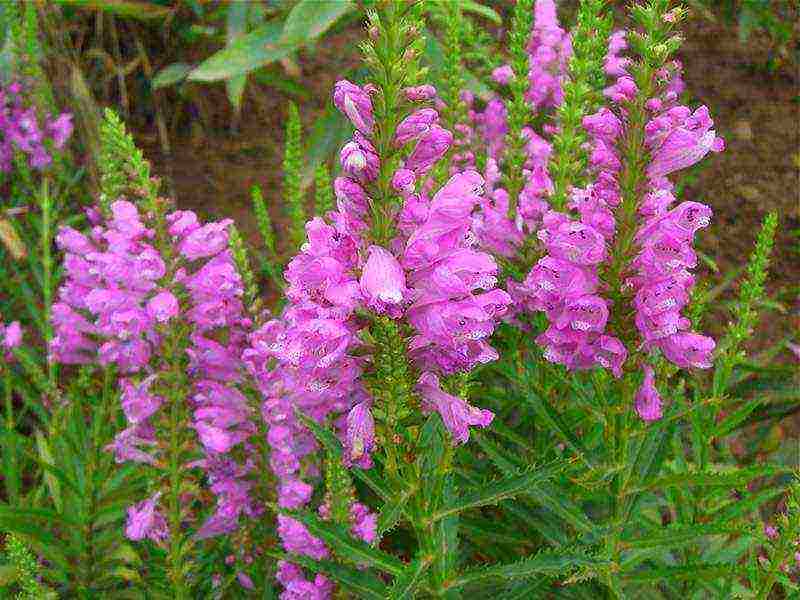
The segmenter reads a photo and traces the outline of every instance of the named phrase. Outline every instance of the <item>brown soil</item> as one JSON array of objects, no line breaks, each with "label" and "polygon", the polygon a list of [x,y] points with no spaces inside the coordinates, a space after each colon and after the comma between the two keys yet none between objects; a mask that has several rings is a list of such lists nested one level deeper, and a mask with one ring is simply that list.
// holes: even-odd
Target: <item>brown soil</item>
[{"label": "brown soil", "polygon": [[[713,207],[715,214],[713,225],[702,236],[703,249],[718,262],[722,274],[742,267],[751,251],[761,221],[768,212],[777,211],[780,218],[779,234],[776,241],[773,266],[768,288],[772,296],[782,301],[790,315],[774,312],[768,313],[756,336],[759,340],[777,342],[792,331],[800,331],[797,296],[800,275],[800,238],[792,238],[790,231],[800,229],[800,72],[788,68],[772,75],[758,66],[765,64],[768,47],[755,33],[747,44],[740,43],[735,29],[696,19],[686,27],[686,41],[681,52],[688,91],[694,100],[708,105],[719,133],[726,139],[727,149],[722,153],[708,158],[686,190],[685,198],[704,201]],[[795,326],[787,328],[787,315]]]},{"label": "brown soil", "polygon": [[[781,221],[769,291],[785,305],[786,312],[770,311],[758,331],[756,347],[764,348],[800,330],[797,297],[800,274],[800,240],[789,233],[800,226],[800,74],[789,69],[773,74],[758,66],[765,64],[768,45],[755,34],[746,44],[739,41],[735,28],[697,18],[685,26],[686,41],[680,55],[685,67],[685,81],[694,104],[707,104],[728,147],[722,154],[711,156],[688,179],[684,198],[707,202],[716,212],[713,226],[702,234],[702,249],[718,263],[722,275],[742,266],[750,252],[760,223],[767,211],[778,210]],[[208,86],[202,90],[206,109],[205,126],[186,127],[171,137],[172,155],[161,153],[154,129],[137,133],[157,172],[171,176],[180,206],[197,210],[210,217],[231,216],[251,239],[256,240],[255,222],[249,208],[249,190],[254,183],[262,186],[275,222],[281,222],[281,169],[284,115],[289,98],[275,89],[250,82],[238,128],[230,129],[233,117],[222,86]],[[299,57],[303,85],[310,91],[309,99],[300,103],[302,118],[307,129],[323,111],[336,76],[358,65],[359,57],[355,44],[363,33],[355,26],[324,39],[315,52]],[[708,327],[718,331],[723,313],[714,312]]]}]

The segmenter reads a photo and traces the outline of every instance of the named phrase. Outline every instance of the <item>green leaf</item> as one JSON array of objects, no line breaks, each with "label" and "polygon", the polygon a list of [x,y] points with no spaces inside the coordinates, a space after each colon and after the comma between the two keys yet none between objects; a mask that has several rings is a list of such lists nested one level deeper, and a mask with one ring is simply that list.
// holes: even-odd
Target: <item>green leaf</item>
[{"label": "green leaf", "polygon": [[675,566],[651,568],[635,573],[626,573],[619,576],[628,582],[637,583],[661,582],[665,580],[693,580],[715,578],[722,576],[730,576],[736,565],[735,563],[713,563],[709,564],[701,564],[686,566]]},{"label": "green leaf", "polygon": [[170,86],[184,80],[194,66],[189,64],[180,62],[176,62],[169,65],[159,71],[153,78],[151,84],[154,90]]},{"label": "green leaf", "polygon": [[[44,479],[50,493],[51,498],[56,508],[59,512],[63,511],[63,506],[60,483],[57,477],[51,471],[46,469],[43,474]],[[41,431],[37,430],[35,433],[36,444],[40,460],[47,465],[53,465],[53,459],[47,438],[45,438]]]},{"label": "green leaf", "polygon": [[502,19],[498,13],[493,9],[487,6],[481,4],[473,0],[459,0],[461,3],[461,10],[465,12],[471,12],[485,18],[493,23],[497,25],[502,25]]},{"label": "green leaf", "polygon": [[467,510],[495,504],[523,493],[527,493],[564,470],[567,464],[562,461],[558,461],[524,474],[507,477],[489,484],[484,488],[458,498],[451,504],[437,511],[432,518],[434,522],[447,516],[460,513]]},{"label": "green leaf", "polygon": [[418,490],[414,487],[407,487],[387,501],[381,509],[378,517],[377,526],[378,537],[381,538],[387,532],[394,528],[403,515],[406,505],[409,500]]},{"label": "green leaf", "polygon": [[430,565],[430,560],[414,559],[408,566],[402,574],[396,578],[391,588],[387,597],[391,600],[413,600],[418,590],[424,579],[424,575]]},{"label": "green leaf", "polygon": [[207,59],[189,73],[188,80],[209,82],[229,79],[236,76],[246,74],[254,70],[281,59],[287,56],[297,48],[294,44],[284,43],[281,39],[284,24],[277,20],[272,20],[241,37]]},{"label": "green leaf", "polygon": [[171,8],[148,2],[141,0],[56,0],[57,3],[63,6],[68,6],[90,10],[98,10],[118,16],[143,20],[164,19],[172,12]]},{"label": "green leaf", "polygon": [[307,140],[306,147],[306,153],[307,167],[311,176],[319,165],[336,151],[339,146],[343,144],[352,133],[352,127],[349,121],[340,114],[333,106],[332,102],[328,102],[325,113],[316,119],[312,127],[311,133]]},{"label": "green leaf", "polygon": [[242,74],[231,78],[225,81],[226,91],[228,98],[236,113],[239,114],[241,110],[242,101],[247,82],[247,75]]},{"label": "green leaf", "polygon": [[643,537],[638,537],[634,539],[622,539],[621,543],[624,548],[633,549],[660,548],[672,548],[694,543],[698,543],[699,538],[703,538],[712,535],[727,535],[741,532],[740,526],[727,522],[711,524],[666,527]]},{"label": "green leaf", "polygon": [[710,487],[728,487],[732,488],[745,486],[755,478],[787,474],[793,472],[790,467],[775,465],[765,464],[752,467],[735,469],[728,472],[706,473],[676,473],[652,480],[645,487],[631,491],[658,490],[668,487],[689,487],[693,486]]},{"label": "green leaf", "polygon": [[8,586],[17,581],[19,574],[17,568],[13,565],[5,564],[0,566],[0,586]]},{"label": "green leaf", "polygon": [[287,17],[283,32],[282,39],[284,43],[294,44],[298,46],[308,43],[321,35],[326,31],[342,16],[355,9],[355,4],[348,0],[301,0],[293,8]]},{"label": "green leaf", "polygon": [[607,565],[608,561],[580,553],[568,553],[540,552],[540,553],[517,562],[477,568],[465,572],[452,583],[451,588],[460,588],[473,583],[494,579],[508,580],[521,579],[545,575],[552,576],[567,574],[578,568],[593,568],[598,569]]},{"label": "green leaf", "polygon": [[[228,5],[226,24],[226,43],[229,46],[245,35],[247,28],[247,22],[250,4],[246,2],[233,2]],[[241,74],[226,80],[226,92],[237,116],[239,115],[244,92],[247,82],[247,74]]]},{"label": "green leaf", "polygon": [[404,570],[404,564],[394,557],[368,545],[363,542],[352,537],[348,529],[336,523],[323,521],[310,513],[288,512],[291,516],[304,524],[312,534],[320,538],[327,543],[338,556],[359,564],[366,564],[396,576],[400,575]]},{"label": "green leaf", "polygon": [[582,444],[572,432],[570,428],[564,423],[558,413],[551,407],[547,401],[540,397],[529,383],[523,382],[524,387],[523,396],[533,410],[539,422],[550,430],[563,441],[591,467],[593,466],[588,453]]},{"label": "green leaf", "polygon": [[727,415],[713,428],[711,435],[714,437],[723,437],[729,435],[751,415],[754,410],[760,406],[763,402],[763,398],[756,398],[745,403]]}]

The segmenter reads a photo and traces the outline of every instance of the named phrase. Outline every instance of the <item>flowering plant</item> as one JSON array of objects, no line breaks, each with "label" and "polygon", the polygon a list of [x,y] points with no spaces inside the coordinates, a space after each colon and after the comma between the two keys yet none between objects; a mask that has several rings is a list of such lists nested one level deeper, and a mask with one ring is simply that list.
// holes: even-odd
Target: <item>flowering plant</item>
[{"label": "flowering plant", "polygon": [[[800,521],[797,480],[778,464],[742,466],[720,441],[743,428],[766,400],[748,394],[743,343],[756,323],[777,223],[774,213],[764,220],[728,327],[717,341],[701,332],[708,298],[698,284],[698,233],[712,222],[710,206],[678,197],[680,171],[725,148],[707,108],[688,106],[677,52],[684,9],[656,0],[632,6],[627,30],[614,31],[602,0],[583,0],[571,31],[560,23],[553,0],[517,0],[509,34],[508,61],[490,71],[490,95],[476,95],[463,80],[464,33],[474,27],[456,2],[437,7],[448,57],[441,78],[432,84],[423,57],[424,6],[395,0],[371,3],[361,48],[369,74],[365,82],[337,81],[331,99],[354,130],[339,152],[338,174],[332,182],[325,167],[316,172],[315,217],[305,218],[299,114],[290,108],[284,161],[289,257],[280,252],[261,190],[253,191],[254,212],[264,243],[260,270],[282,295],[273,307],[265,303],[246,243],[230,219],[206,223],[159,195],[159,183],[114,112],[107,111],[102,125],[101,190],[84,221],[43,228],[41,248],[61,251],[63,269],[44,276],[42,332],[46,358],[25,347],[19,322],[1,327],[7,393],[4,456],[7,503],[0,513],[18,586],[34,596],[52,590],[82,597],[133,592],[160,597],[276,597],[286,600],[339,598],[586,597],[768,597],[777,584],[793,590]],[[28,490],[19,470],[22,419],[14,412],[14,393],[36,406],[34,436],[42,480]],[[757,511],[785,493],[787,509],[765,527]],[[26,375],[44,402],[34,403],[28,386],[14,387]]]}]

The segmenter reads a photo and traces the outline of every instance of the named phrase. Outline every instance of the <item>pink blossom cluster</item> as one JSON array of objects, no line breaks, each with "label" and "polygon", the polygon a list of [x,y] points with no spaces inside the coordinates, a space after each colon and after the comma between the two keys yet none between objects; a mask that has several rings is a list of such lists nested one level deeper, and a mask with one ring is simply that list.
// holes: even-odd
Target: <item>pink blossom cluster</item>
[{"label": "pink blossom cluster", "polygon": [[19,322],[15,321],[5,324],[0,321],[0,345],[4,350],[4,357],[6,362],[10,362],[13,358],[12,350],[20,346],[22,342],[23,335],[23,331]]},{"label": "pink blossom cluster", "polygon": [[0,172],[7,172],[11,170],[14,153],[18,151],[26,155],[30,168],[41,169],[52,163],[52,158],[47,148],[48,143],[58,150],[65,145],[73,130],[72,115],[66,112],[54,118],[46,117],[42,128],[35,106],[26,106],[21,83],[15,82],[0,89]]},{"label": "pink blossom cluster", "polygon": [[[714,340],[689,330],[691,322],[680,314],[688,301],[694,281],[691,271],[698,263],[692,244],[695,233],[710,222],[711,208],[695,202],[684,202],[674,207],[674,186],[665,176],[699,162],[709,151],[720,152],[725,145],[712,129],[713,123],[705,106],[693,111],[676,103],[683,86],[678,62],[656,73],[663,92],[645,103],[651,117],[646,125],[645,145],[651,159],[646,169],[648,189],[638,208],[640,223],[634,240],[639,250],[629,266],[633,272],[621,283],[634,292],[635,321],[645,350],[659,348],[666,358],[681,368],[709,367]],[[609,315],[609,303],[596,295],[598,284],[596,267],[606,260],[607,246],[614,239],[616,226],[614,212],[621,200],[617,179],[621,166],[617,146],[627,127],[627,104],[635,100],[639,92],[633,79],[624,72],[625,60],[615,57],[619,77],[604,92],[612,105],[584,118],[583,125],[589,136],[590,168],[594,180],[584,188],[573,188],[569,207],[579,214],[579,223],[560,213],[547,213],[539,235],[548,253],[530,273],[521,290],[529,308],[546,311],[551,327],[536,340],[545,347],[545,357],[573,369],[589,367],[596,362],[619,376],[628,352],[617,338],[602,333]],[[636,410],[643,419],[649,421],[661,418],[661,399],[655,386],[653,368],[645,366],[645,378],[636,398]],[[622,42],[612,40],[614,48],[624,49]]]},{"label": "pink blossom cluster", "polygon": [[[495,288],[497,267],[491,256],[476,249],[470,216],[481,198],[483,179],[473,171],[456,174],[431,198],[416,188],[453,144],[453,134],[439,125],[438,111],[426,106],[416,108],[397,125],[393,142],[405,157],[390,183],[405,202],[394,218],[397,235],[387,247],[366,242],[372,200],[369,195],[382,167],[372,138],[374,125],[370,89],[340,80],[332,93],[335,105],[351,120],[357,131],[339,154],[344,175],[334,181],[337,209],[306,224],[307,241],[285,271],[288,305],[281,317],[267,323],[253,334],[245,358],[264,393],[263,416],[267,425],[272,469],[279,479],[278,502],[282,508],[297,509],[310,503],[314,488],[307,481],[319,472],[312,456],[317,448],[313,437],[297,418],[295,409],[321,423],[333,419],[343,440],[345,464],[370,469],[376,441],[371,398],[360,379],[370,360],[357,335],[367,323],[357,315],[362,311],[407,321],[416,332],[409,342],[410,358],[422,373],[418,387],[424,411],[439,411],[455,442],[467,441],[470,425],[487,426],[494,415],[442,390],[437,375],[465,371],[498,357],[487,341],[511,300],[506,293]],[[315,558],[327,556],[329,550],[295,519],[283,514],[279,519],[279,535],[286,550]],[[330,584],[323,576],[309,582],[294,564],[282,563],[279,572],[285,598],[327,597]],[[375,515],[356,502],[350,509],[353,535],[371,543],[376,538]],[[403,90],[408,102],[426,102],[436,97],[431,85]]]},{"label": "pink blossom cluster", "polygon": [[569,60],[572,54],[571,36],[559,24],[556,7],[554,0],[537,0],[535,5],[534,24],[528,44],[529,64],[529,86],[526,98],[536,109],[557,107],[564,101],[562,86]]},{"label": "pink blossom cluster", "polygon": [[[180,318],[189,326],[189,344],[185,350],[189,360],[189,374],[192,388],[186,402],[206,457],[186,467],[204,467],[210,488],[218,500],[216,511],[197,533],[200,538],[236,530],[240,515],[255,516],[261,510],[247,495],[251,484],[247,476],[255,467],[248,459],[242,465],[234,456],[237,446],[249,455],[249,440],[256,430],[246,399],[236,388],[242,374],[240,357],[250,324],[241,304],[242,283],[228,248],[227,222],[201,224],[194,213],[180,210],[167,215],[167,234],[178,252],[170,264],[152,242],[156,233],[144,223],[136,205],[121,199],[110,205],[110,215],[104,221],[97,212],[90,212],[94,227],[88,236],[66,226],[60,230],[56,241],[65,254],[66,280],[52,309],[55,336],[50,349],[53,359],[66,364],[86,364],[95,361],[116,367],[120,373],[121,403],[129,425],[109,445],[118,462],[131,461],[154,465],[159,445],[154,417],[166,400],[149,392],[160,373],[152,365],[157,358],[169,324]],[[129,529],[139,537],[164,538],[154,499],[132,508]],[[177,295],[186,295],[183,311]]]}]

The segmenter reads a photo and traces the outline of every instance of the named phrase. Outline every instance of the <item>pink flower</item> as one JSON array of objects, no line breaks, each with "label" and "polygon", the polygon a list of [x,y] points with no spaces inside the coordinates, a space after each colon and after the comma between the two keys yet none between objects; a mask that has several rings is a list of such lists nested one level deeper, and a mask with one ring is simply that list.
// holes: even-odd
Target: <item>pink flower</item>
[{"label": "pink flower", "polygon": [[400,307],[408,291],[406,287],[405,274],[400,264],[394,256],[382,247],[373,245],[368,250],[368,257],[360,278],[360,287],[368,306],[379,314],[388,313],[395,318],[400,316],[401,312]]},{"label": "pink flower", "polygon": [[451,433],[456,444],[465,443],[469,438],[469,426],[487,427],[492,421],[494,417],[493,413],[487,410],[477,408],[470,405],[462,399],[451,395],[441,390],[438,377],[434,373],[426,372],[421,375],[416,389],[421,394],[423,401],[423,409],[429,412],[434,411],[439,413],[445,426]]},{"label": "pink flower", "polygon": [[653,368],[649,365],[644,365],[644,380],[635,397],[635,406],[637,414],[646,422],[650,422],[658,420],[662,418],[662,401],[658,391],[655,385],[655,376]]},{"label": "pink flower", "polygon": [[344,460],[346,465],[356,464],[362,468],[370,468],[372,463],[370,455],[375,446],[374,420],[370,410],[369,404],[365,401],[355,405],[347,415],[344,444],[345,450]]},{"label": "pink flower", "polygon": [[405,117],[397,126],[395,132],[394,144],[399,147],[413,140],[417,140],[428,132],[432,127],[438,123],[439,116],[437,111],[431,108],[422,108]]},{"label": "pink flower", "polygon": [[128,508],[125,532],[126,536],[132,540],[137,541],[148,538],[156,542],[161,542],[169,537],[169,533],[166,521],[157,506],[160,495],[160,491],[148,499]]},{"label": "pink flower", "polygon": [[379,167],[379,160],[374,147],[368,139],[358,131],[355,131],[353,140],[344,145],[340,152],[340,161],[343,171],[349,176],[357,180],[367,182],[375,180],[377,178]]},{"label": "pink flower", "polygon": [[497,83],[504,86],[509,85],[514,76],[513,70],[511,66],[506,64],[496,68],[492,72],[492,79]]},{"label": "pink flower", "polygon": [[346,80],[340,80],[335,85],[333,93],[333,101],[335,106],[350,119],[353,124],[359,131],[365,135],[371,135],[374,124],[373,112],[371,99],[368,93],[360,87]]},{"label": "pink flower", "polygon": [[418,86],[416,87],[409,87],[404,89],[403,92],[406,98],[410,101],[415,102],[431,100],[435,98],[437,93],[435,87],[428,84]]},{"label": "pink flower", "polygon": [[434,124],[428,131],[421,136],[417,144],[405,163],[404,168],[420,173],[425,173],[440,159],[441,159],[450,147],[453,141],[453,134],[448,130],[442,128]]},{"label": "pink flower", "polygon": [[179,311],[178,300],[170,291],[163,291],[156,295],[148,301],[147,308],[148,315],[156,321],[161,323],[165,323],[177,315]]}]

